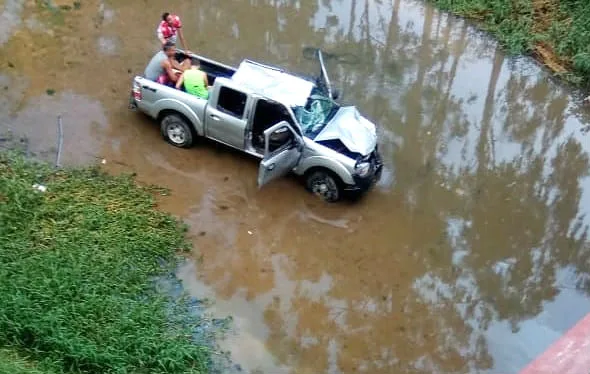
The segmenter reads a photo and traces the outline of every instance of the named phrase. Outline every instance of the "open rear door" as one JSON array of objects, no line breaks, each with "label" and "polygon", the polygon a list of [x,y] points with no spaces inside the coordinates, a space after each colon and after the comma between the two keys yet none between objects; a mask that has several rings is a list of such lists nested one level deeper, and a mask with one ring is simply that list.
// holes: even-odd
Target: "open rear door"
[{"label": "open rear door", "polygon": [[297,165],[301,157],[303,146],[303,140],[296,132],[288,122],[284,121],[272,126],[264,131],[265,145],[264,159],[260,162],[258,178],[258,184],[259,188],[271,181],[287,174]]}]

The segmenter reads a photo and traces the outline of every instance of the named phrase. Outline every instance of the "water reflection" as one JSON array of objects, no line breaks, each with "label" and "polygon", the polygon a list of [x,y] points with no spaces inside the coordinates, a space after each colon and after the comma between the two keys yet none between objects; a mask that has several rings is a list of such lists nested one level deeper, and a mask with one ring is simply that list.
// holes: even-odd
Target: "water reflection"
[{"label": "water reflection", "polygon": [[16,0],[4,0],[0,5],[0,46],[4,45],[11,37],[20,23],[20,16],[23,9],[22,1]]},{"label": "water reflection", "polygon": [[[115,47],[99,59],[80,59],[70,66],[77,73],[90,69],[109,83],[98,91],[93,80],[68,80],[68,70],[47,68],[47,76],[35,75],[33,66],[23,67],[39,91],[66,81],[77,92],[100,99],[110,112],[109,140],[100,144],[108,159],[121,159],[145,181],[172,187],[173,197],[160,203],[163,207],[183,216],[191,226],[198,257],[197,274],[218,299],[217,312],[235,315],[239,335],[229,340],[236,357],[246,368],[300,373],[500,372],[515,372],[590,309],[586,295],[589,284],[588,206],[588,142],[578,136],[587,112],[570,102],[568,91],[551,83],[536,66],[506,58],[489,39],[482,38],[463,22],[411,0],[255,1],[209,1],[189,2],[155,0],[140,7],[153,15],[153,24],[137,17],[138,4],[125,1],[106,10],[100,1],[84,3],[83,9],[98,9],[98,18],[91,10],[72,23],[75,28],[99,19],[80,47],[87,54],[103,40],[122,34]],[[317,72],[317,65],[301,56],[304,45],[320,46],[336,56],[355,55],[355,59],[327,61],[334,82],[342,88],[343,100],[355,104],[379,125],[388,178],[359,204],[326,205],[317,202],[290,179],[278,181],[258,192],[255,182],[256,163],[207,145],[186,152],[164,145],[151,122],[122,110],[131,71],[141,71],[154,47],[153,28],[163,8],[182,14],[191,49],[233,64],[246,57],[283,65],[296,71]],[[194,268],[180,274],[195,293],[203,289],[195,281]],[[53,62],[64,56],[47,50]],[[68,39],[60,39],[60,47],[68,46]]]},{"label": "water reflection", "polygon": [[[361,56],[359,66],[330,65],[335,80],[343,85],[344,99],[356,103],[383,127],[384,144],[398,178],[390,196],[375,197],[399,208],[381,216],[379,224],[363,209],[361,223],[344,214],[354,232],[369,230],[375,233],[365,249],[360,240],[324,227],[318,230],[322,235],[341,235],[340,244],[323,243],[314,247],[333,254],[296,255],[312,244],[302,231],[306,225],[286,218],[289,233],[267,233],[254,248],[272,247],[277,238],[299,238],[281,250],[295,257],[288,275],[301,284],[327,270],[333,280],[323,296],[313,297],[300,290],[292,296],[281,294],[292,306],[270,305],[264,313],[272,331],[267,343],[281,361],[299,369],[311,365],[321,372],[335,371],[400,372],[415,370],[426,372],[462,372],[472,370],[518,370],[534,351],[499,362],[498,339],[489,339],[489,330],[498,334],[500,324],[507,322],[511,329],[504,332],[504,339],[518,339],[522,324],[538,315],[563,292],[558,276],[576,271],[574,287],[587,287],[587,223],[579,210],[582,190],[589,164],[587,154],[570,125],[568,92],[548,82],[538,68],[526,76],[487,39],[475,39],[466,23],[416,3],[396,1],[389,3],[353,0],[317,3],[298,10],[284,2],[261,2],[260,12],[265,38],[253,50],[274,62],[297,61],[301,41]],[[232,262],[259,263],[264,256],[235,249]],[[204,265],[207,280],[219,285],[216,274],[224,279],[229,275],[210,263]],[[221,10],[234,29],[242,30],[252,26],[245,16],[241,19]],[[307,35],[299,25],[310,17],[315,30]],[[226,281],[220,295],[232,295],[234,282]],[[249,290],[260,289],[249,279],[242,279],[241,286]],[[296,27],[300,38],[291,43],[284,42]],[[294,335],[290,329],[294,313],[297,321]],[[561,326],[565,329],[576,320],[570,319]],[[318,260],[328,256],[330,264]]]},{"label": "water reflection", "polygon": [[55,162],[58,144],[58,116],[62,116],[63,146],[61,154],[61,163],[65,165],[83,164],[96,161],[100,150],[100,145],[95,141],[101,138],[108,121],[101,103],[84,96],[75,94],[69,91],[57,93],[50,91],[51,95],[47,94],[35,97],[30,97],[25,100],[24,91],[28,88],[29,84],[12,77],[0,75],[0,86],[6,87],[4,96],[7,100],[0,104],[0,134],[11,133],[13,137],[23,139],[26,143],[26,153],[51,162]]}]

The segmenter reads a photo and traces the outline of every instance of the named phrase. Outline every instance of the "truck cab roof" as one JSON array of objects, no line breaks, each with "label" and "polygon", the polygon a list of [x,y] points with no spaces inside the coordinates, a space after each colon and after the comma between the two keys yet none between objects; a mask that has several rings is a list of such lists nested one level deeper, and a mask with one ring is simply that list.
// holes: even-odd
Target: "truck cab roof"
[{"label": "truck cab roof", "polygon": [[231,77],[231,81],[253,93],[263,96],[269,99],[274,100],[290,107],[304,106],[315,85],[313,82],[286,72],[284,70],[262,64],[249,60],[243,60],[236,71]]}]

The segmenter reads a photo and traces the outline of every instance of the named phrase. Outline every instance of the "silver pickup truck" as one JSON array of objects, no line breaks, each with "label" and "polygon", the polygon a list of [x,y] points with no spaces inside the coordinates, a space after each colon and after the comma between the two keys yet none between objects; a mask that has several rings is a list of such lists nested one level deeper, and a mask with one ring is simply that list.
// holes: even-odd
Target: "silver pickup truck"
[{"label": "silver pickup truck", "polygon": [[[198,137],[205,137],[237,149],[260,159],[258,182],[259,187],[290,172],[303,177],[307,189],[328,202],[334,202],[346,195],[359,196],[369,189],[380,177],[383,165],[378,151],[375,125],[363,117],[354,106],[341,106],[336,103],[337,96],[332,91],[320,50],[317,51],[321,71],[316,79],[291,74],[281,69],[248,60],[243,60],[237,69],[198,55],[190,56],[199,61],[200,67],[208,76],[210,93],[208,101],[139,76],[134,77],[129,108],[140,111],[159,121],[162,135],[172,145],[185,148],[191,147]],[[179,57],[184,53],[178,50]]]}]

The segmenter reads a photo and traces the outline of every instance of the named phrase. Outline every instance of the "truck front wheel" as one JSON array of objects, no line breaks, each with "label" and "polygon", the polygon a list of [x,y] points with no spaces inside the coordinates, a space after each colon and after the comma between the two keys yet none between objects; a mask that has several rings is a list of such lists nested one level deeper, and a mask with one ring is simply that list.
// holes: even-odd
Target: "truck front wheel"
[{"label": "truck front wheel", "polygon": [[339,178],[333,173],[327,170],[321,169],[317,169],[310,172],[306,175],[306,186],[308,190],[327,202],[335,202],[341,199],[342,193],[342,184]]},{"label": "truck front wheel", "polygon": [[193,144],[193,133],[190,126],[184,118],[176,114],[167,114],[161,119],[160,126],[162,136],[166,139],[166,141],[175,146],[181,148],[190,148]]}]

